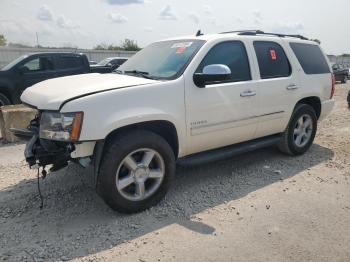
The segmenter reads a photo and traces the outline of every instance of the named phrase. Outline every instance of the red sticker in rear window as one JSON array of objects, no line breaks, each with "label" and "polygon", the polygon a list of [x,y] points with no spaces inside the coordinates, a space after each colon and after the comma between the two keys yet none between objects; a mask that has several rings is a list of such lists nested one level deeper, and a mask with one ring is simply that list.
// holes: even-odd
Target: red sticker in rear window
[{"label": "red sticker in rear window", "polygon": [[276,51],[274,49],[270,49],[270,53],[271,57],[272,60],[276,60],[277,58]]},{"label": "red sticker in rear window", "polygon": [[187,47],[179,47],[176,49],[176,53],[179,54],[181,54],[185,52],[186,48]]}]

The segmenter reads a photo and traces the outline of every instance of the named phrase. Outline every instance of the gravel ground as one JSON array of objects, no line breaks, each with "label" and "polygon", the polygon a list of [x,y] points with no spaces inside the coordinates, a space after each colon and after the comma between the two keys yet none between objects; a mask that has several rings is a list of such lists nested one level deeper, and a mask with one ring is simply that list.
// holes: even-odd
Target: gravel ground
[{"label": "gravel ground", "polygon": [[91,179],[79,166],[71,165],[66,169],[48,176],[42,183],[42,190],[45,200],[44,209],[40,210],[36,184],[36,172],[28,169],[23,160],[23,145],[1,145],[0,150],[0,259],[12,261],[64,261],[68,260],[89,261],[258,261],[350,261],[350,112],[345,101],[350,85],[337,85],[336,108],[328,119],[321,123],[315,143],[307,154],[294,158],[285,156],[272,148],[252,152],[227,160],[195,167],[178,167],[176,181],[165,200],[150,210],[134,215],[122,215],[110,210],[95,193],[92,188]]}]

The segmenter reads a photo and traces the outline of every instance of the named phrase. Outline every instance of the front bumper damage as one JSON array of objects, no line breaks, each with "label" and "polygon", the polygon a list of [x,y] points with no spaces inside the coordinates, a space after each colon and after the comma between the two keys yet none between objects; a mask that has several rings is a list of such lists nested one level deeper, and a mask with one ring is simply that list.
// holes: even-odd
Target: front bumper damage
[{"label": "front bumper damage", "polygon": [[40,188],[40,178],[39,171],[41,166],[42,170],[42,176],[43,180],[47,175],[46,166],[51,165],[50,172],[56,171],[68,165],[68,163],[71,159],[71,154],[75,149],[74,144],[67,142],[62,142],[43,139],[39,138],[40,118],[40,113],[36,118],[31,121],[29,126],[25,129],[14,128],[10,130],[18,137],[25,140],[29,140],[26,145],[24,153],[26,161],[31,169],[37,169],[37,180],[38,192],[41,203],[40,204],[40,209],[42,209],[44,204],[43,196],[42,196]]},{"label": "front bumper damage", "polygon": [[26,145],[24,153],[26,161],[31,168],[45,167],[52,164],[50,171],[56,171],[68,165],[68,163],[71,159],[71,154],[75,149],[74,144],[69,142],[54,141],[50,140],[42,139],[39,136],[39,116],[31,121],[29,126],[25,129],[12,129],[11,131],[17,136],[25,140],[29,140]]},{"label": "front bumper damage", "polygon": [[25,158],[27,162],[31,168],[40,167],[44,168],[49,165],[53,165],[52,166],[49,171],[56,171],[68,165],[68,163],[71,159],[70,153],[74,150],[74,145],[64,142],[57,142],[49,140],[40,139],[36,133],[29,141],[26,145],[25,152]]}]

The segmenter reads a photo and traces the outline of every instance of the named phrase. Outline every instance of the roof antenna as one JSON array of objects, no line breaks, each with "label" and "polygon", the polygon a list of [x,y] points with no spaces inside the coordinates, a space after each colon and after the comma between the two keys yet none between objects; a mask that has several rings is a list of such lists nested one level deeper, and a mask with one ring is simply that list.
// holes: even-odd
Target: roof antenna
[{"label": "roof antenna", "polygon": [[200,31],[202,30],[198,30],[196,34],[196,37],[203,35],[204,34]]}]

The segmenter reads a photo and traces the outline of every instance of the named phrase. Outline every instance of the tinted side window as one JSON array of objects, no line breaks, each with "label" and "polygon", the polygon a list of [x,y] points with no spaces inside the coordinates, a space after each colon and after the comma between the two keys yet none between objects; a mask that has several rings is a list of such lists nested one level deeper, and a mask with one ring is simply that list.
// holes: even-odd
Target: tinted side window
[{"label": "tinted side window", "polygon": [[108,63],[110,63],[115,66],[115,65],[119,66],[123,64],[126,60],[127,59],[116,59],[112,60]]},{"label": "tinted side window", "polygon": [[81,58],[77,56],[78,57],[72,56],[58,56],[56,62],[56,68],[59,69],[64,69],[79,68],[83,66],[83,63]]},{"label": "tinted side window", "polygon": [[217,64],[222,64],[226,65],[230,68],[231,72],[231,77],[230,82],[234,82],[251,80],[250,68],[245,46],[242,42],[234,41],[227,42],[223,42],[216,45],[209,51],[195,72],[201,73],[204,67],[208,65]]},{"label": "tinted side window", "polygon": [[40,71],[44,69],[41,66],[40,59],[38,58],[34,58],[36,59],[33,59],[25,63],[23,66],[24,67],[29,71]]},{"label": "tinted side window", "polygon": [[52,70],[54,69],[54,65],[52,57],[43,57],[39,59],[41,60],[40,61],[43,67],[47,70]]},{"label": "tinted side window", "polygon": [[127,59],[119,59],[118,64],[118,65],[122,65],[123,63],[127,61]]},{"label": "tinted side window", "polygon": [[37,71],[53,70],[53,63],[51,58],[49,57],[38,57],[31,60],[30,60],[23,65],[28,71]]},{"label": "tinted side window", "polygon": [[284,77],[288,77],[291,73],[291,67],[287,57],[282,47],[278,44],[274,42],[264,41],[254,41],[254,47],[257,57],[260,71],[260,75],[262,79],[275,78]]},{"label": "tinted side window", "polygon": [[315,45],[300,43],[290,43],[290,45],[298,60],[303,69],[306,74],[321,74],[330,73],[330,70],[327,62],[322,52],[319,47],[320,46]]}]

